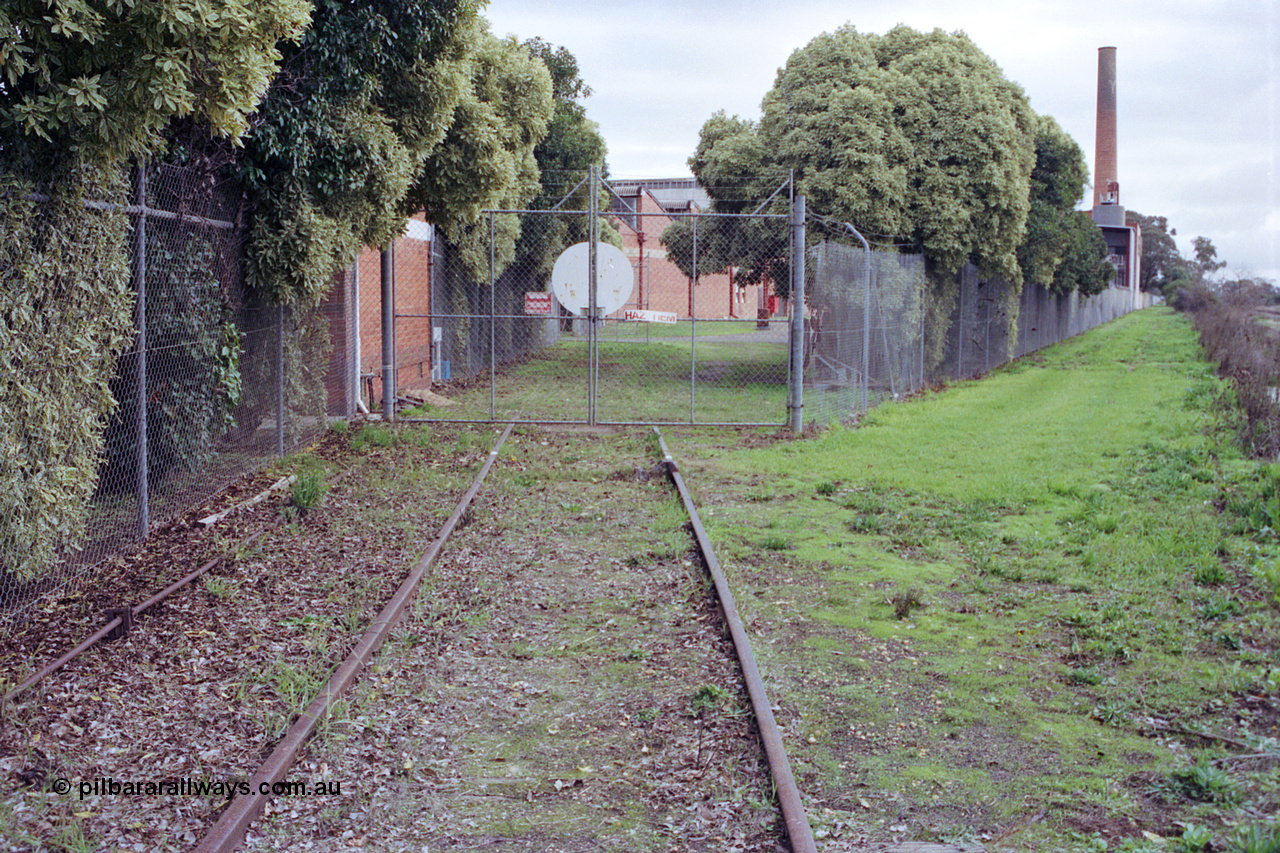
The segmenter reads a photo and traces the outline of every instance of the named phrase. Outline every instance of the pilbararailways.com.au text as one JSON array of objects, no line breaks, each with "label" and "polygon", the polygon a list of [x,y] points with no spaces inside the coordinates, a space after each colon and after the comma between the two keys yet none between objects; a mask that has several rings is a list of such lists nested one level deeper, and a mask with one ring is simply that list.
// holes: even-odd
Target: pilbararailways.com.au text
[{"label": "pilbararailways.com.au text", "polygon": [[220,781],[210,779],[118,780],[112,777],[96,777],[91,780],[82,780],[75,784],[64,778],[57,778],[51,785],[53,792],[64,795],[76,791],[80,800],[93,796],[124,796],[129,797],[148,796],[221,797],[229,801],[236,796],[256,795],[294,797],[319,796],[335,796],[341,794],[341,783],[337,781],[323,781],[312,783],[300,780],[285,780],[277,782],[263,782],[257,785],[238,780]]}]

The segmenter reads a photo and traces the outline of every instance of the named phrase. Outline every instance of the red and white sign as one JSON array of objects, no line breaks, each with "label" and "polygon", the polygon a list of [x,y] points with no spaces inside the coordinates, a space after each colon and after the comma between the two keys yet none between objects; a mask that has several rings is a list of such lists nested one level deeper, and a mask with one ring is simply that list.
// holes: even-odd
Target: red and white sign
[{"label": "red and white sign", "polygon": [[552,296],[551,292],[526,292],[524,296],[524,310],[527,315],[548,316],[553,316]]},{"label": "red and white sign", "polygon": [[655,322],[660,323],[677,324],[677,314],[674,312],[667,312],[646,310],[628,309],[623,312],[623,321],[630,321]]}]

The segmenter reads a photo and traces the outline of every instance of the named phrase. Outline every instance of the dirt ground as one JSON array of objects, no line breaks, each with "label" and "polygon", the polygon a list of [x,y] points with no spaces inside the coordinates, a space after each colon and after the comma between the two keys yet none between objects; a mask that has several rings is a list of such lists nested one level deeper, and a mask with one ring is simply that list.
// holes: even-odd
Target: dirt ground
[{"label": "dirt ground", "polygon": [[[323,725],[287,779],[307,785],[306,794],[274,797],[249,833],[247,850],[776,850],[780,827],[738,672],[671,487],[649,473],[657,453],[644,434],[525,431],[512,435],[469,517],[425,580],[419,600],[349,697]],[[92,582],[49,603],[0,646],[0,671],[10,686],[96,628],[104,607],[135,602],[266,524],[270,531],[249,550],[140,617],[131,634],[92,650],[5,707],[0,733],[0,848],[4,850],[189,850],[215,821],[230,792],[246,781],[425,549],[496,438],[488,428],[422,428],[387,434],[371,428],[338,435],[288,467],[320,471],[331,486],[322,504],[304,515],[277,496],[208,533],[180,521],[139,552],[106,565]],[[229,505],[265,487],[279,472],[271,470],[215,502]]]}]

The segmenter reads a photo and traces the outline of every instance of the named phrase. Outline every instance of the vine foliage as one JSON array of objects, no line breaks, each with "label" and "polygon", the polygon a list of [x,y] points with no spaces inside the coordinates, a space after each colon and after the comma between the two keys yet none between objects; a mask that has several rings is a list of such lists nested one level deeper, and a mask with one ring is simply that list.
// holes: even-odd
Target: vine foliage
[{"label": "vine foliage", "polygon": [[0,573],[25,582],[36,578],[59,557],[59,547],[82,538],[103,442],[102,424],[115,404],[108,386],[116,361],[130,340],[132,302],[127,254],[128,216],[84,207],[83,198],[126,201],[127,189],[114,173],[83,165],[58,171],[45,187],[38,187],[0,167],[0,232],[8,236],[0,245],[0,398],[6,416],[0,420]]}]

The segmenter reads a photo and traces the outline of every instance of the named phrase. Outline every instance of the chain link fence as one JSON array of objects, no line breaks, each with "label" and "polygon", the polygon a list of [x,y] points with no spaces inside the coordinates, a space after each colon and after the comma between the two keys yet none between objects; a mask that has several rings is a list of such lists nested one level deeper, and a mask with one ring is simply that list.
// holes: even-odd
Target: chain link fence
[{"label": "chain link fence", "polygon": [[347,417],[354,411],[354,365],[349,358],[355,304],[346,298],[350,275],[340,276],[329,299],[315,310],[297,313],[264,303],[245,289],[242,268],[244,230],[236,225],[239,193],[203,170],[165,165],[138,171],[128,214],[127,241],[134,302],[133,345],[120,357],[109,386],[117,405],[106,423],[98,476],[83,534],[59,542],[59,561],[30,579],[0,571],[0,620],[20,616],[46,593],[67,588],[95,566],[144,538],[151,530],[196,507],[230,483],[321,434],[328,416]]},{"label": "chain link fence", "polygon": [[[867,251],[833,240],[808,241],[802,326],[792,301],[793,247],[805,239],[800,216],[707,214],[665,181],[661,200],[642,182],[609,185],[588,174],[564,198],[579,210],[491,211],[452,241],[417,217],[383,257],[369,251],[336,279],[329,297],[315,309],[297,313],[261,301],[244,287],[238,193],[205,171],[163,165],[139,174],[131,205],[96,205],[128,217],[125,240],[136,303],[132,346],[119,360],[109,388],[119,404],[104,426],[104,445],[86,527],[60,539],[57,564],[23,580],[0,565],[0,620],[21,614],[48,591],[61,589],[239,478],[320,435],[329,421],[396,400],[402,419],[562,423],[788,425],[801,410],[807,422],[854,419],[878,402],[911,394],[936,381],[975,376],[1008,360],[1112,319],[1133,307],[1129,290],[1111,290],[1087,299],[1026,287],[1016,299],[1006,285],[963,272],[949,301],[931,300],[922,259],[894,251]],[[592,243],[614,247],[619,283],[590,315],[585,268],[557,284],[556,264],[569,248]],[[389,273],[393,324],[390,372],[380,346],[384,316],[382,278]]]},{"label": "chain link fence", "polygon": [[1092,296],[1057,293],[1037,285],[1025,285],[1018,293],[1006,282],[981,278],[974,267],[966,265],[950,284],[952,291],[949,308],[945,297],[933,299],[922,256],[825,240],[810,246],[807,261],[804,388],[805,419],[822,423],[858,418],[877,403],[906,396],[935,383],[976,377],[1016,358],[1069,338],[1151,303],[1150,294],[1139,294],[1136,304],[1132,290],[1114,287]]},{"label": "chain link fence", "polygon": [[[397,391],[409,417],[433,420],[510,421],[618,424],[785,424],[789,337],[785,315],[790,245],[786,215],[729,216],[668,209],[642,191],[621,194],[607,187],[595,194],[614,201],[608,209],[487,212],[467,243],[458,245],[439,238],[440,251],[429,264],[395,265]],[[603,284],[596,318],[590,317],[586,266],[570,296],[553,288],[553,271],[565,251],[594,240],[620,251],[623,285],[605,295]],[[762,258],[762,273],[729,263],[730,252]]]}]

